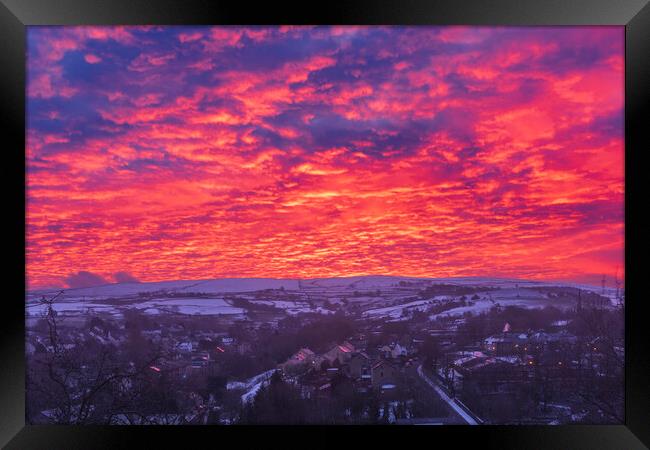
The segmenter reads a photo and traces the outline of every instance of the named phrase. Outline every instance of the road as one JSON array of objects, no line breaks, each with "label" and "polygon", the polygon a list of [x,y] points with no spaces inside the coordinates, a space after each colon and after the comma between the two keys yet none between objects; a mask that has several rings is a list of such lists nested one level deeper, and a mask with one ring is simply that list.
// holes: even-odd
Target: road
[{"label": "road", "polygon": [[455,400],[451,398],[438,386],[436,382],[432,380],[424,373],[422,369],[422,365],[418,365],[417,372],[421,379],[423,379],[441,398],[445,402],[469,425],[478,425],[479,423],[476,419],[469,414],[462,408],[457,404]]}]

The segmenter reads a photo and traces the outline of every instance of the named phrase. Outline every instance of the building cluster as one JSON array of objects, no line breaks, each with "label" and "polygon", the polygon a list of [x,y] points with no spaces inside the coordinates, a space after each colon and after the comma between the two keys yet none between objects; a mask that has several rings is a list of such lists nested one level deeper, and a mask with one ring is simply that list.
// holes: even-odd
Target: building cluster
[{"label": "building cluster", "polygon": [[[479,344],[460,350],[446,352],[443,359],[433,370],[441,386],[452,396],[472,404],[479,398],[489,398],[493,402],[499,398],[502,402],[522,403],[522,392],[537,392],[537,398],[561,408],[563,413],[569,414],[577,405],[570,405],[573,395],[581,382],[596,374],[605,377],[608,372],[608,361],[607,346],[603,345],[602,339],[584,340],[566,330],[569,321],[557,321],[546,331],[511,332],[509,325],[501,333],[484,338]],[[531,423],[549,423],[557,418],[557,414],[549,419],[541,419],[537,422],[530,418]],[[623,350],[621,346],[618,356],[623,357]],[[558,401],[564,405],[557,405]]]},{"label": "building cluster", "polygon": [[[533,404],[547,403],[574,412],[583,405],[569,401],[584,379],[615,377],[614,363],[624,358],[622,342],[604,342],[605,337],[589,338],[571,323],[571,315],[563,314],[564,320],[546,320],[544,328],[533,330],[516,330],[506,323],[501,332],[489,335],[494,319],[489,327],[471,327],[472,314],[423,320],[408,316],[388,318],[341,313],[331,317],[344,317],[350,328],[338,335],[339,341],[329,338],[284,340],[282,349],[266,359],[262,358],[272,346],[267,345],[269,336],[305,336],[299,332],[309,328],[313,321],[322,320],[320,315],[301,314],[287,318],[276,311],[258,309],[255,319],[228,323],[219,318],[203,323],[172,316],[147,318],[148,325],[131,328],[128,322],[94,319],[59,328],[61,346],[66,350],[91,349],[93,345],[116,348],[127,365],[132,361],[130,354],[138,350],[138,345],[159,351],[161,357],[146,366],[147,374],[153,378],[166,377],[186,401],[195,416],[207,417],[202,411],[222,409],[215,386],[247,403],[275,370],[300,390],[304,399],[335,398],[341,391],[336,388],[343,385],[360,394],[376,393],[384,400],[404,400],[410,383],[421,374],[419,367],[452,399],[457,399],[479,416],[497,423],[508,420],[481,409],[479,402],[523,405],[526,398]],[[37,357],[54,351],[46,329],[32,328],[27,331],[26,354]],[[263,361],[249,369],[246,376],[234,375],[230,363],[244,360]],[[291,357],[276,365],[292,351]],[[584,308],[579,297],[578,310]],[[346,302],[337,303],[342,310]]]},{"label": "building cluster", "polygon": [[359,334],[346,341],[332,345],[329,350],[318,354],[308,348],[302,348],[277,367],[285,376],[293,380],[301,387],[304,396],[310,398],[314,396],[330,396],[334,382],[349,381],[358,393],[367,393],[373,390],[385,397],[390,398],[403,381],[405,370],[414,365],[414,357],[417,352],[418,341],[406,337],[401,342],[394,342],[372,348],[367,345],[366,335]]}]

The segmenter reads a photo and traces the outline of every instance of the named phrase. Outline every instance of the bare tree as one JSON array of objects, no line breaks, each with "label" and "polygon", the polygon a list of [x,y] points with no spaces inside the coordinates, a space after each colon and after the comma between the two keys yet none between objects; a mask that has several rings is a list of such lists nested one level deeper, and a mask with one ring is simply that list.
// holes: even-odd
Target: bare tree
[{"label": "bare tree", "polygon": [[575,394],[593,411],[593,420],[598,421],[624,423],[624,356],[623,343],[624,305],[621,301],[614,311],[594,308],[584,309],[579,316],[580,321],[587,331],[588,342],[583,343],[582,358],[588,360],[588,366]]},{"label": "bare tree", "polygon": [[134,362],[121,359],[119,350],[111,343],[100,343],[92,339],[86,339],[76,336],[68,336],[67,340],[61,335],[60,322],[53,304],[64,293],[61,291],[49,299],[43,297],[40,302],[46,306],[47,340],[46,352],[32,355],[28,360],[27,383],[27,419],[31,422],[43,421],[64,424],[100,424],[108,422],[122,412],[121,409],[132,403],[127,400],[136,393],[132,388],[144,375],[149,367],[161,359],[162,355],[159,349],[155,349],[144,359]]}]

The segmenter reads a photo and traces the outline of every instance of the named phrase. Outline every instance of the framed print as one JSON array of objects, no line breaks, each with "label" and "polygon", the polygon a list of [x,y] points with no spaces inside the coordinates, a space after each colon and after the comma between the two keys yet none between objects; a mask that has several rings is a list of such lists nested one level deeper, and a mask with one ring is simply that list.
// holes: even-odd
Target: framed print
[{"label": "framed print", "polygon": [[320,437],[332,445],[353,432],[370,441],[452,438],[465,445],[504,448],[645,448],[648,442],[647,352],[638,265],[634,263],[641,165],[633,161],[646,147],[640,133],[647,95],[648,6],[643,2],[548,5],[497,2],[373,4],[355,1],[342,10],[325,6],[316,13],[288,3],[254,10],[243,5],[137,1],[122,5],[69,1],[56,4],[5,1],[2,14],[4,38],[3,116],[12,144],[6,149],[10,240],[7,313],[3,397],[6,448],[90,448],[183,443],[187,432],[208,440],[273,438],[303,446]]}]

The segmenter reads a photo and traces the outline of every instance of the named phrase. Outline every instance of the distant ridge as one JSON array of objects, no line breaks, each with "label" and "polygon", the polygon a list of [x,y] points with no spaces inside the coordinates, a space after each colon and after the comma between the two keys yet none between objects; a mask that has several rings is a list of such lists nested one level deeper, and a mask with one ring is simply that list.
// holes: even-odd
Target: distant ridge
[{"label": "distant ridge", "polygon": [[[114,283],[82,288],[54,288],[38,289],[27,291],[33,295],[43,295],[61,290],[83,296],[110,295],[125,295],[166,290],[177,292],[241,292],[283,288],[287,290],[298,290],[312,287],[343,286],[357,285],[361,289],[391,285],[404,281],[408,282],[441,283],[464,285],[506,286],[511,287],[517,284],[528,286],[562,286],[579,288],[595,292],[602,292],[601,286],[559,281],[549,281],[508,278],[474,276],[470,277],[418,277],[387,275],[363,275],[359,276],[310,278],[264,278],[260,277],[244,278],[223,278],[196,280],[175,280],[151,282],[140,282]],[[613,293],[615,288],[605,288],[607,293]]]}]

